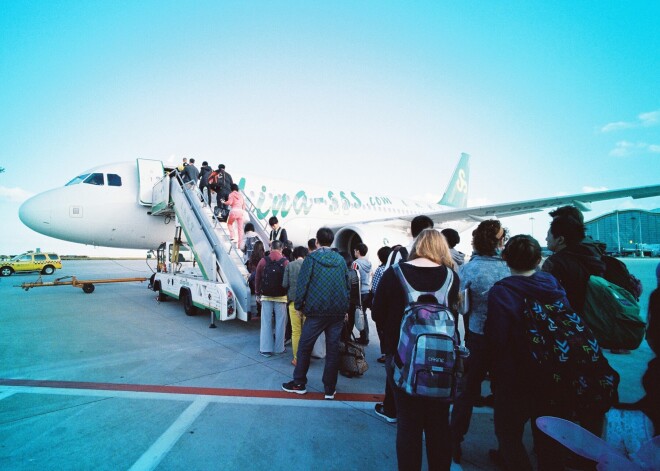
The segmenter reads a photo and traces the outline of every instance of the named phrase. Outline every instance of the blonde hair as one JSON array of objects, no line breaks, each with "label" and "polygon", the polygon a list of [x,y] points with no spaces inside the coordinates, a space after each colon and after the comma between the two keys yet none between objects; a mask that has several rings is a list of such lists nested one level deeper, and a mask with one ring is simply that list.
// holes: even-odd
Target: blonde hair
[{"label": "blonde hair", "polygon": [[438,264],[446,266],[450,268],[454,268],[454,263],[446,239],[441,233],[434,229],[429,228],[422,231],[417,237],[413,245],[411,253],[408,260],[413,260],[417,258],[425,258]]}]

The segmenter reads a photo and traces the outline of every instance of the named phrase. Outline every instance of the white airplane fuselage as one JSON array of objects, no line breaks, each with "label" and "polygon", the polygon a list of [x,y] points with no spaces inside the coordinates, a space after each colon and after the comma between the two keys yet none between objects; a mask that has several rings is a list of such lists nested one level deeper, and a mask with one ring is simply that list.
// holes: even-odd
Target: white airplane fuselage
[{"label": "white airplane fuselage", "polygon": [[[140,204],[138,196],[140,190],[135,161],[101,166],[85,172],[85,174],[100,173],[105,174],[105,184],[99,185],[81,182],[50,190],[32,197],[21,206],[19,214],[23,223],[37,232],[59,239],[97,246],[139,249],[156,249],[161,243],[173,239],[175,222],[171,217],[151,215],[151,207]],[[359,235],[362,241],[383,245],[408,242],[408,219],[425,212],[438,211],[442,206],[436,204],[370,194],[324,189],[309,185],[295,186],[288,182],[249,176],[241,176],[235,180],[254,204],[257,217],[265,223],[272,216],[277,216],[281,226],[286,228],[289,239],[297,245],[306,245],[307,240],[315,235],[317,229],[324,226],[334,227],[345,226],[344,238]],[[371,220],[379,220],[377,237],[364,233]],[[108,174],[120,175],[121,186],[108,186]],[[356,242],[345,239],[340,245],[351,246]],[[353,223],[361,225],[350,228]]]},{"label": "white airplane fuselage", "polygon": [[[294,245],[306,245],[320,227],[330,227],[335,233],[334,246],[349,253],[360,242],[366,243],[372,254],[383,245],[408,244],[410,240],[409,223],[418,214],[428,215],[437,226],[449,225],[460,233],[484,219],[531,213],[570,204],[587,211],[588,203],[626,197],[645,198],[660,195],[660,185],[655,185],[549,197],[477,207],[467,207],[469,156],[463,153],[443,197],[439,204],[377,194],[368,194],[336,188],[327,188],[247,175],[233,175],[235,181],[255,206],[254,213],[265,224],[271,216],[276,216]],[[103,165],[87,171],[64,186],[34,196],[20,207],[19,216],[24,224],[39,233],[67,241],[98,246],[152,250],[175,237],[175,222],[172,217],[151,215],[151,198],[153,186],[164,174],[162,162],[139,159],[135,161]]]}]

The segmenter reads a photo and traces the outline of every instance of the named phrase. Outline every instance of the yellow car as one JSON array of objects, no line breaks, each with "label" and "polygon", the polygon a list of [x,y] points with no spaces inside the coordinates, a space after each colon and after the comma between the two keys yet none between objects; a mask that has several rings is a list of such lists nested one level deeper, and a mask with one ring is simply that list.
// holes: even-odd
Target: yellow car
[{"label": "yellow car", "polygon": [[62,265],[60,257],[56,254],[52,253],[42,253],[28,252],[17,256],[8,261],[0,261],[0,276],[8,276],[16,272],[31,272],[36,271],[48,275],[53,274],[56,269],[61,269]]}]

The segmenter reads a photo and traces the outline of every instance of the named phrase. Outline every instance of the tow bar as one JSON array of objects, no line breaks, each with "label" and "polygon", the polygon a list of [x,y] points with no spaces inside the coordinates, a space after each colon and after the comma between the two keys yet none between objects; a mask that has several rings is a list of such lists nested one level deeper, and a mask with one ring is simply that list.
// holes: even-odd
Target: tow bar
[{"label": "tow bar", "polygon": [[123,282],[143,282],[148,279],[143,277],[135,278],[98,279],[86,280],[79,280],[74,276],[68,276],[55,279],[53,282],[43,282],[40,275],[37,281],[29,283],[23,283],[19,286],[26,291],[32,288],[52,286],[71,286],[81,288],[85,294],[89,294],[93,292],[95,288],[94,284],[120,283]]}]

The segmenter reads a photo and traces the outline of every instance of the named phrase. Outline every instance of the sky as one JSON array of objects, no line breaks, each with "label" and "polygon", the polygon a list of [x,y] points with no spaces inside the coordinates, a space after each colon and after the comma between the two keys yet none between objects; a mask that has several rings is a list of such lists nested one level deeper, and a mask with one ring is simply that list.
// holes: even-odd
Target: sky
[{"label": "sky", "polygon": [[[462,151],[471,154],[470,206],[660,183],[660,5],[657,0],[620,2],[518,1],[407,2],[401,1],[120,1],[0,1],[0,171],[0,254],[13,254],[37,247],[66,254],[105,255],[121,251],[68,243],[42,236],[23,226],[18,217],[20,203],[34,194],[62,185],[85,170],[105,163],[146,158],[179,163],[183,157],[225,164],[235,178],[243,171],[381,194],[439,200]],[[532,233],[543,242],[549,219],[546,212],[503,220],[513,233]],[[660,208],[660,198],[595,203],[586,220],[616,208]]]}]

